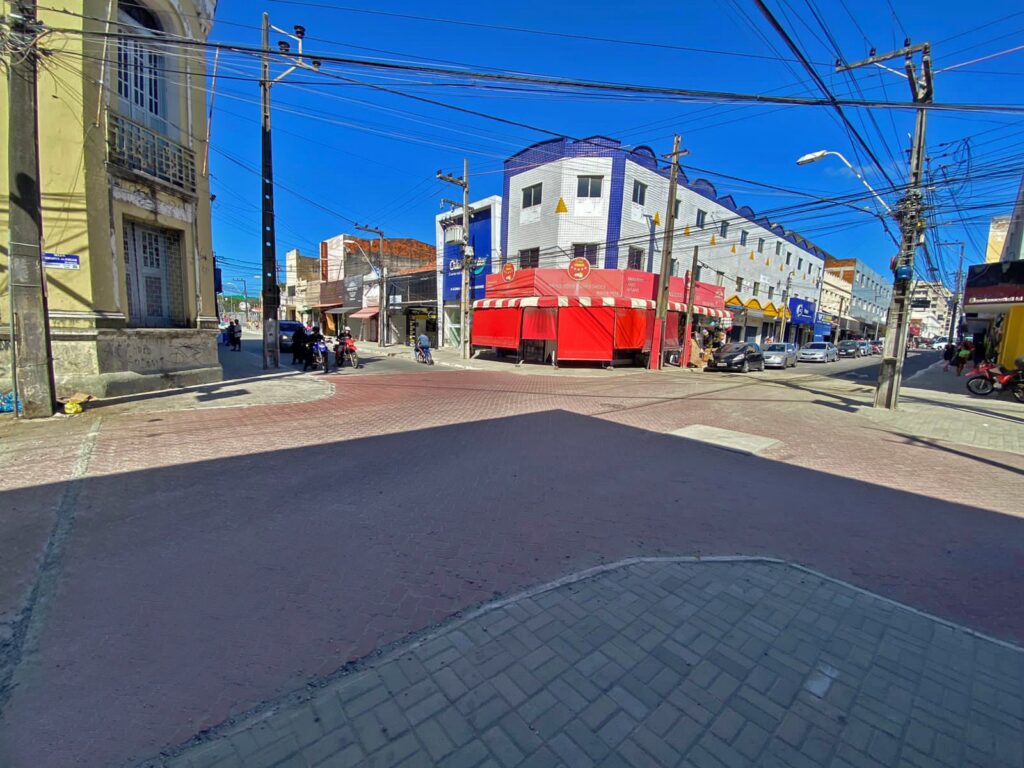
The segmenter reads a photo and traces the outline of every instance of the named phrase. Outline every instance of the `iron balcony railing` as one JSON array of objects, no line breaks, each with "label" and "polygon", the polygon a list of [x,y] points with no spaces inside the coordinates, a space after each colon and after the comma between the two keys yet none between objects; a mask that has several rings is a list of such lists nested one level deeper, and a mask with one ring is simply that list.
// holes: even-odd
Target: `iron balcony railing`
[{"label": "iron balcony railing", "polygon": [[112,112],[109,117],[109,161],[116,166],[157,179],[190,194],[195,194],[196,188],[195,154],[185,147],[136,122]]}]

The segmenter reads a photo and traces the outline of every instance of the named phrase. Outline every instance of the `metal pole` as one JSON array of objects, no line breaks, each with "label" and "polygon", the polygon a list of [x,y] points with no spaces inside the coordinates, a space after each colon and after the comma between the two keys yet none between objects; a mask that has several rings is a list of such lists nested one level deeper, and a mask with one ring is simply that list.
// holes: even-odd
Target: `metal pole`
[{"label": "metal pole", "polygon": [[389,323],[388,319],[389,301],[387,281],[387,269],[385,263],[384,235],[382,231],[378,231],[379,243],[380,285],[381,300],[380,298],[379,327],[379,345],[383,347],[387,346],[389,331]]},{"label": "metal pole", "polygon": [[791,288],[792,280],[792,271],[787,276],[785,287],[783,291],[782,304],[782,310],[780,314],[781,321],[780,328],[780,333],[779,342],[785,342],[786,322],[786,311],[788,308],[788,299]]},{"label": "metal pole", "polygon": [[964,243],[960,242],[960,254],[957,274],[956,291],[953,297],[951,317],[950,321],[949,340],[951,342],[958,337],[957,330],[958,328],[957,317],[960,305],[960,297],[962,289],[964,250]]},{"label": "metal pole", "polygon": [[277,326],[278,294],[279,290],[276,278],[276,246],[271,128],[270,81],[269,15],[263,12],[262,23],[262,57],[261,72],[262,122],[261,133],[262,147],[262,299],[263,353],[263,368],[277,369],[280,364]]},{"label": "metal pole", "polygon": [[[648,366],[652,370],[659,370],[662,366],[665,326],[667,315],[671,258],[675,224],[675,206],[678,182],[678,159],[680,152],[681,135],[675,134],[673,142],[673,149],[669,159],[671,164],[670,171],[669,192],[662,252],[662,259],[656,307],[656,314]],[[695,282],[694,277],[698,252],[694,250],[693,269],[690,276],[690,289],[687,304],[685,335],[681,360],[683,368],[687,364],[689,355],[689,340]]]},{"label": "metal pole", "polygon": [[21,401],[25,418],[44,418],[54,415],[55,390],[45,277],[42,259],[42,215],[39,179],[36,26],[36,3],[32,0],[16,0],[12,3],[11,38],[20,49],[11,54],[9,66],[8,156],[9,178],[9,310],[11,317],[12,379],[17,383],[15,413],[18,414],[17,397]]}]

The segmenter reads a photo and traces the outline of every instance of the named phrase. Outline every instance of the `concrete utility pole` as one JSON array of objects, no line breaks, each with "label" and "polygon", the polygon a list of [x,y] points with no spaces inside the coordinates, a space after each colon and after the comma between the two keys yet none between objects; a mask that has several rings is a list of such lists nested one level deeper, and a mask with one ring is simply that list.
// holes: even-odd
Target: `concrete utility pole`
[{"label": "concrete utility pole", "polygon": [[787,274],[786,281],[782,296],[782,312],[779,314],[781,319],[779,341],[785,343],[786,321],[786,311],[788,308],[788,302],[792,284],[792,272]]},{"label": "concrete utility pole", "polygon": [[[261,135],[262,141],[262,284],[263,368],[278,368],[280,364],[278,328],[278,317],[280,301],[280,290],[277,278],[276,249],[270,95],[271,87],[297,69],[319,71],[320,61],[305,62],[302,52],[302,43],[305,33],[305,27],[296,25],[292,34],[271,25],[268,12],[262,15],[261,109],[262,115]],[[291,66],[275,78],[270,78],[270,46],[269,37],[271,29],[298,42],[298,56],[290,56],[290,44],[283,40],[278,43],[279,55],[291,62]]]},{"label": "concrete utility pole", "polygon": [[[924,160],[927,108],[921,106],[917,109],[914,138],[911,151],[908,193],[899,201],[895,214],[901,229],[901,245],[895,261],[893,294],[887,320],[887,331],[874,404],[878,408],[894,409],[898,407],[899,393],[909,331],[911,288],[916,250],[923,237],[924,229],[922,182]],[[915,104],[926,105],[933,103],[934,91],[930,44],[909,45],[909,40],[902,49],[836,68],[838,73],[903,56],[907,79]],[[921,53],[922,75],[918,76],[913,59],[914,53]]]},{"label": "concrete utility pole", "polygon": [[955,291],[952,298],[950,323],[948,336],[951,342],[958,337],[958,326],[957,317],[960,309],[961,299],[961,295],[963,288],[963,270],[965,243],[961,241],[946,242],[938,243],[938,246],[959,244],[960,250]]},{"label": "concrete utility pole", "polygon": [[472,300],[470,296],[470,275],[475,261],[473,249],[470,243],[469,233],[470,219],[469,194],[468,158],[464,158],[464,167],[463,176],[459,178],[437,171],[437,178],[461,187],[463,192],[462,216],[463,220],[463,230],[462,243],[463,253],[461,266],[462,272],[461,299],[460,303],[461,317],[461,357],[468,360],[471,356],[471,340],[470,336],[471,328]]},{"label": "concrete utility pole", "polygon": [[382,230],[356,224],[355,229],[379,235],[379,249],[378,264],[380,293],[378,319],[378,343],[382,348],[387,345],[388,330],[389,326],[388,315],[387,272],[385,263],[384,248],[384,234]]},{"label": "concrete utility pole", "polygon": [[55,391],[45,276],[42,260],[42,221],[38,147],[37,67],[36,35],[39,31],[34,0],[15,0],[11,4],[11,40],[15,47],[9,58],[9,106],[8,143],[9,188],[9,294],[11,366],[15,403],[20,400],[25,418],[44,418],[54,415]]},{"label": "concrete utility pole", "polygon": [[[661,266],[656,306],[656,313],[648,365],[649,370],[660,370],[662,366],[663,351],[665,340],[664,335],[668,304],[671,258],[675,224],[675,206],[678,188],[678,158],[689,153],[680,150],[681,135],[675,134],[673,142],[673,150],[667,157],[671,163],[668,200],[665,223]],[[685,335],[680,364],[684,367],[688,363],[690,332],[693,317],[692,309],[695,292],[695,275],[697,264],[698,252],[695,248],[690,276],[685,327]]]}]

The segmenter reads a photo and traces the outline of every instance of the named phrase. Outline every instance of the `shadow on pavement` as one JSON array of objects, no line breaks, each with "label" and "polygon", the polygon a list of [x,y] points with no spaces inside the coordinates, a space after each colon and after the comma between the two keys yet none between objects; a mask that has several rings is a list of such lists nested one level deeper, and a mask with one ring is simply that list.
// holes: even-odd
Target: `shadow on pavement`
[{"label": "shadow on pavement", "polygon": [[[187,463],[187,441],[175,464],[124,473],[101,433],[90,472],[71,489],[65,559],[43,565],[59,574],[54,592],[36,596],[11,699],[0,703],[0,765],[18,767],[118,765],[190,738],[195,733],[470,606],[586,567],[635,555],[762,554],[795,561],[930,612],[1018,642],[1024,635],[1019,599],[1024,584],[1024,521],[1010,516],[715,448],[685,439],[557,410],[328,443],[322,435],[345,433],[338,423],[310,435],[310,445]],[[0,493],[0,506],[36,515],[33,488]],[[222,437],[225,454],[238,451],[229,433]],[[792,493],[761,493],[766,487],[795,489]]]}]

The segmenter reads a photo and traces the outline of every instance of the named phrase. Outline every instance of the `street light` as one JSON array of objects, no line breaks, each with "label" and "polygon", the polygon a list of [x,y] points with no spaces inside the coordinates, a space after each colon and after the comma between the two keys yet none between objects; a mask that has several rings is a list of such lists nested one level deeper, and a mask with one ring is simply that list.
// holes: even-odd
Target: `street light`
[{"label": "street light", "polygon": [[889,205],[884,201],[864,178],[844,156],[839,152],[828,150],[821,150],[811,153],[805,154],[796,161],[797,165],[806,165],[823,159],[828,156],[834,156],[839,158],[848,168],[864,185],[875,198],[883,207],[888,214],[892,215],[893,212]]}]

